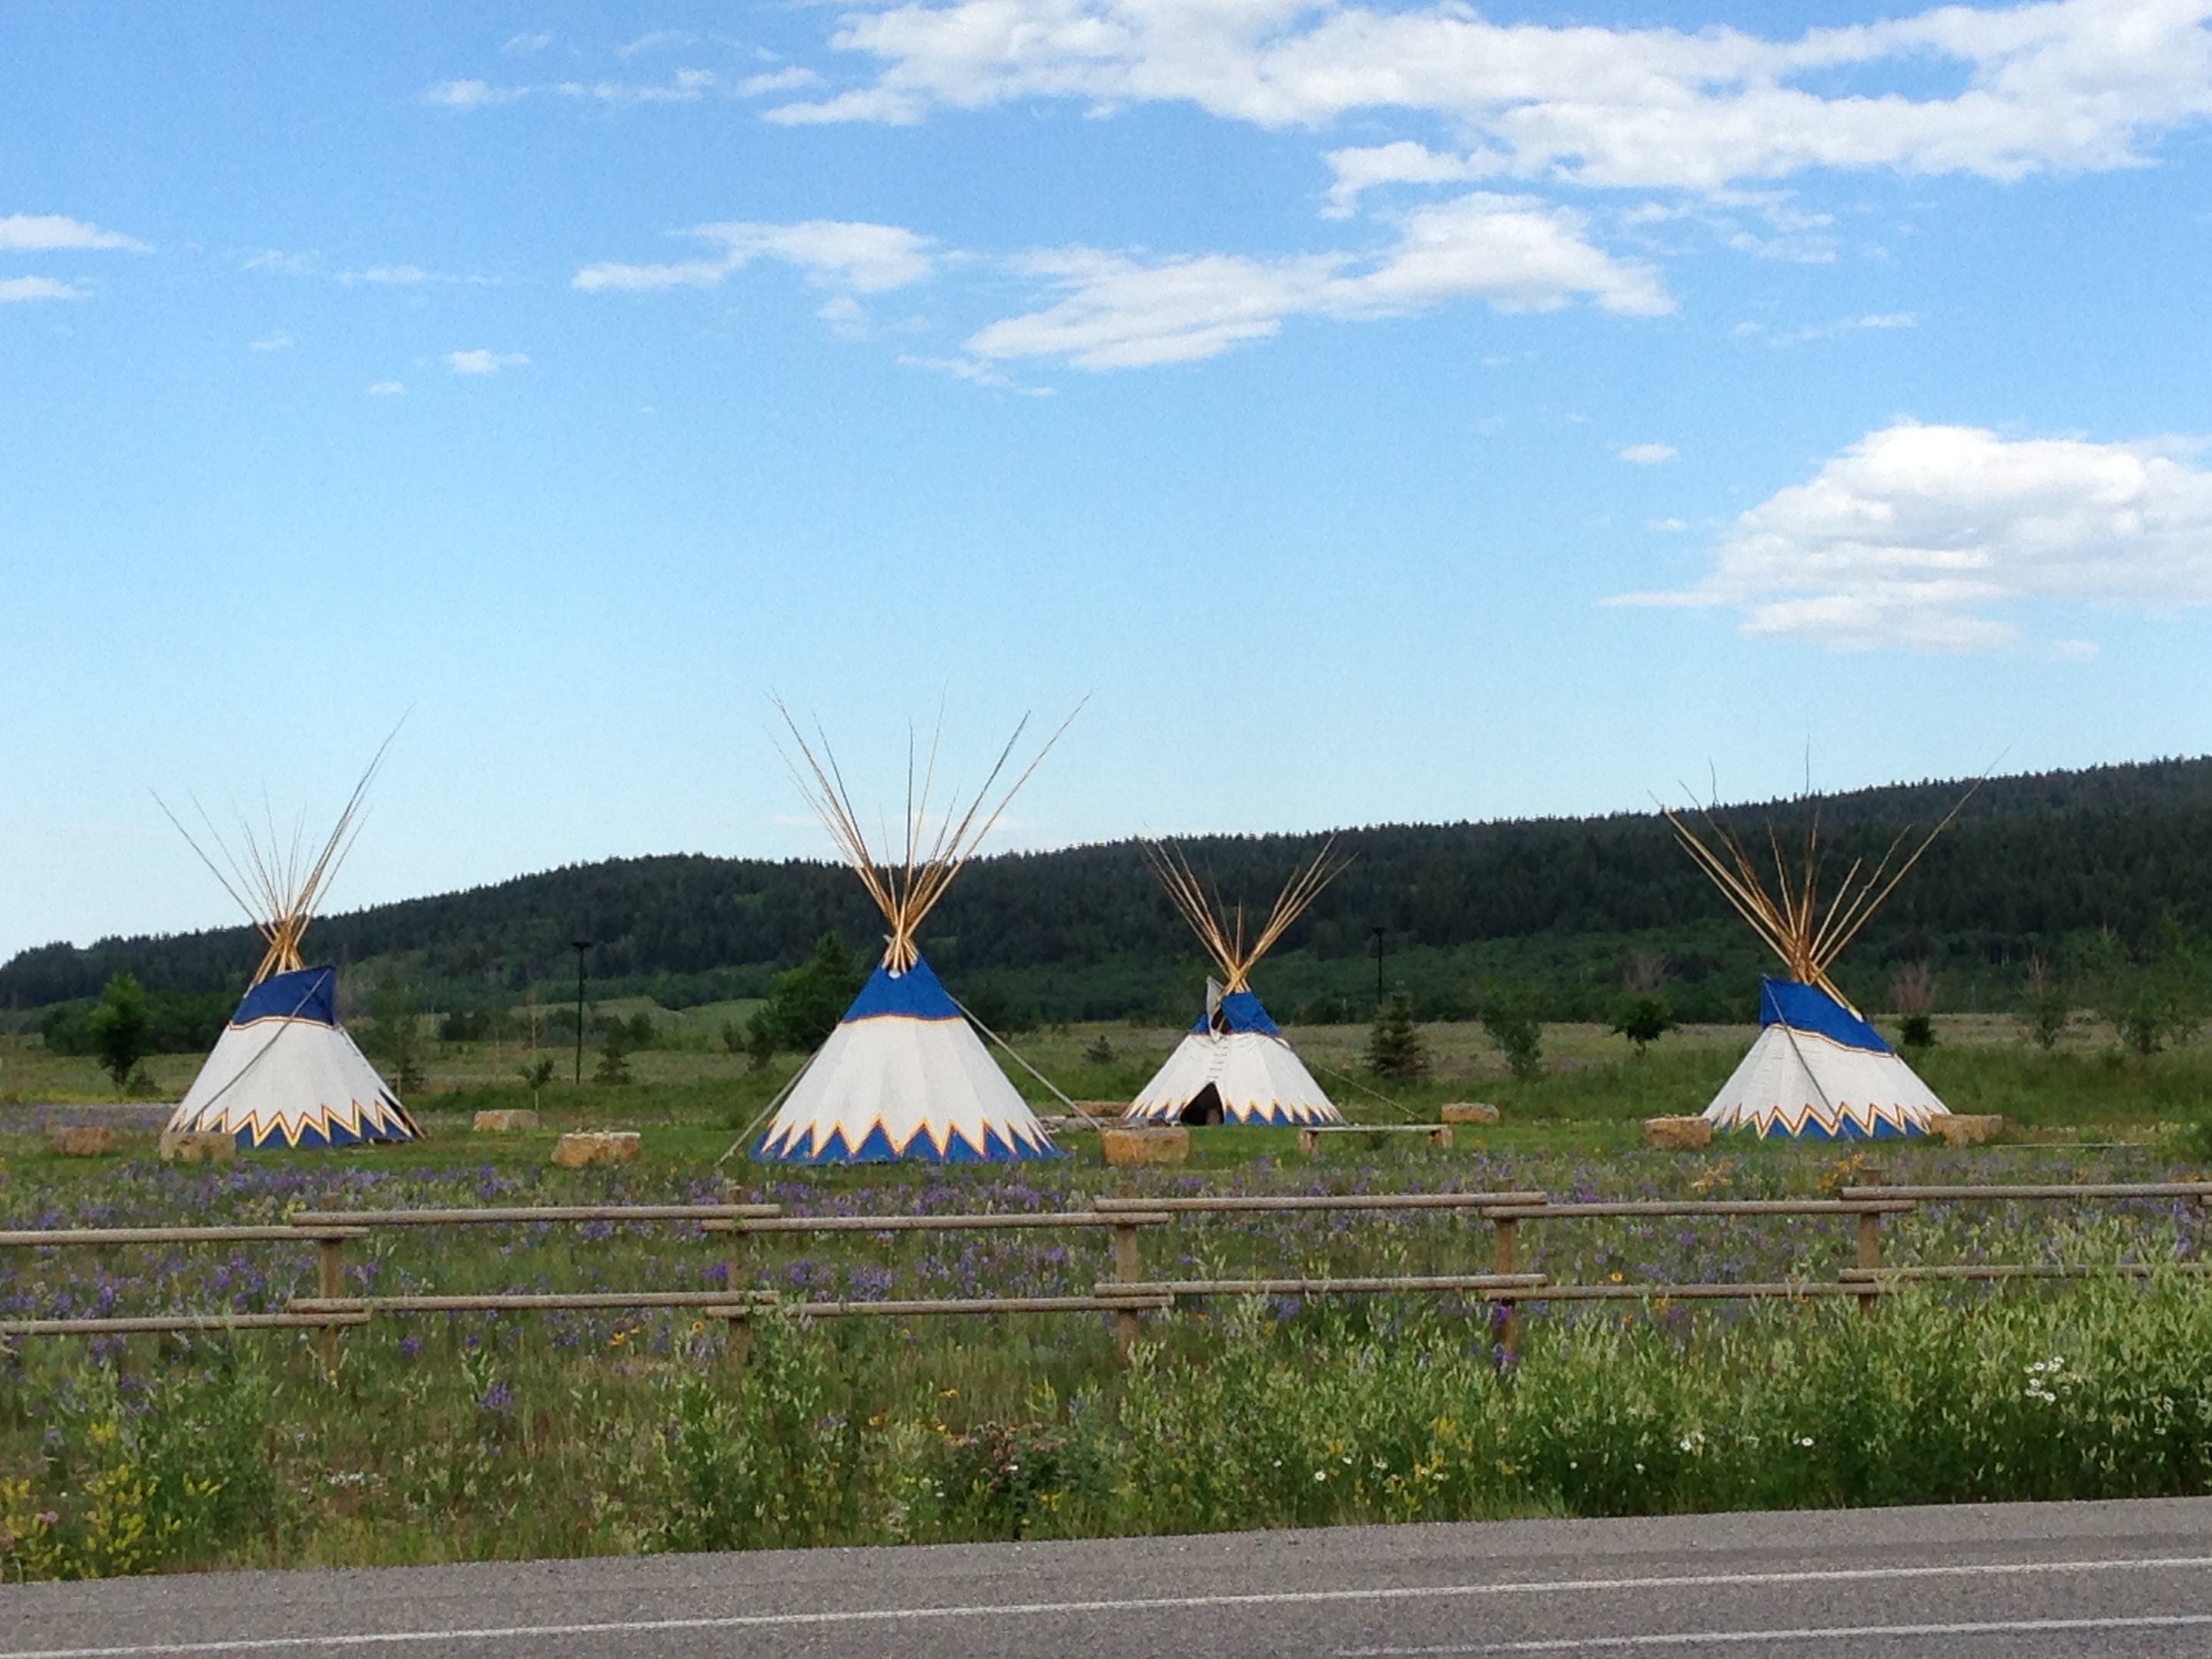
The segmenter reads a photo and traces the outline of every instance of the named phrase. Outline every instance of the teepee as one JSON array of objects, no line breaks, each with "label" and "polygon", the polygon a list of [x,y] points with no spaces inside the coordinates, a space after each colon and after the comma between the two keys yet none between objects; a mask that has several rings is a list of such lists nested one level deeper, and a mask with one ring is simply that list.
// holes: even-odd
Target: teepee
[{"label": "teepee", "polygon": [[1066,726],[1064,721],[987,811],[985,803],[1011,761],[1027,719],[1015,732],[965,812],[927,829],[937,757],[933,744],[917,793],[910,758],[903,848],[897,862],[885,862],[872,851],[825,740],[819,759],[779,704],[805,766],[792,765],[795,780],[889,926],[882,959],[821,1048],[812,1056],[752,1151],[758,1159],[807,1164],[872,1163],[909,1159],[950,1163],[1062,1156],[920,953],[917,931]]},{"label": "teepee", "polygon": [[1204,1013],[1124,1114],[1126,1120],[1167,1123],[1307,1125],[1341,1123],[1343,1118],[1288,1043],[1249,985],[1252,970],[1344,866],[1344,861],[1333,861],[1333,841],[1286,881],[1263,926],[1248,943],[1243,907],[1226,908],[1208,889],[1180,850],[1147,843],[1146,853],[1176,907],[1197,935],[1221,976],[1210,981]]},{"label": "teepee", "polygon": [[1855,859],[1824,903],[1819,893],[1822,857],[1817,816],[1809,818],[1802,856],[1786,856],[1778,835],[1769,833],[1775,872],[1771,891],[1743,840],[1704,815],[1709,839],[1702,839],[1671,810],[1664,813],[1683,845],[1733,907],[1783,961],[1787,977],[1762,979],[1759,1038],[1702,1115],[1718,1130],[1748,1129],[1758,1135],[1828,1140],[1903,1137],[1927,1133],[1931,1118],[1948,1115],[1946,1105],[1835,987],[1827,970],[1971,797],[1972,790],[1901,860],[1911,831],[1901,832],[1873,869]]},{"label": "teepee", "polygon": [[272,825],[257,834],[250,823],[242,826],[242,851],[234,852],[202,811],[202,820],[222,863],[219,864],[164,803],[163,810],[263,935],[266,948],[250,987],[170,1122],[170,1131],[228,1133],[246,1146],[318,1147],[418,1139],[420,1132],[402,1104],[340,1024],[336,1008],[337,969],[306,964],[300,948],[317,906],[351,848],[366,793],[384,757],[380,748],[319,852],[309,857],[298,833],[284,847]]}]

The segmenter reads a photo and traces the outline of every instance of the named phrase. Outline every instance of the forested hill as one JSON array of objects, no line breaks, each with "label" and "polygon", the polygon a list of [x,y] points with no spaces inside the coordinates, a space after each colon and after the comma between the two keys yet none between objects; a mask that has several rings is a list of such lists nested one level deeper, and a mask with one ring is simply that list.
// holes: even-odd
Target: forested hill
[{"label": "forested hill", "polygon": [[[1671,958],[1685,1013],[1747,1002],[1759,954],[1655,812],[1586,818],[1369,827],[1341,832],[1337,844],[1355,860],[1279,949],[1263,987],[1278,1002],[1372,993],[1374,928],[1382,927],[1388,972],[1440,1014],[1473,995],[1479,979],[1508,975],[1540,986],[1557,1014],[1575,1013],[1609,995],[1629,954],[1649,949]],[[572,939],[591,939],[594,995],[647,991],[672,1005],[764,992],[771,972],[796,963],[826,930],[866,947],[881,927],[850,873],[834,864],[664,856],[564,868],[480,888],[322,918],[310,935],[314,956],[407,976],[439,1007],[503,1002],[529,984],[573,983]],[[1999,995],[2030,953],[2061,955],[2070,936],[2107,927],[2132,941],[2154,935],[2169,915],[2193,927],[2212,923],[2212,757],[1989,780],[1846,960],[1846,987],[1870,984],[1902,959],[1932,961],[1947,1005]],[[1180,1010],[1199,977],[1190,941],[1132,841],[981,860],[956,886],[925,934],[933,962],[1016,1012],[1047,1018],[1106,1018]],[[234,991],[259,957],[259,941],[240,929],[28,949],[0,968],[0,1004],[20,1010],[96,994],[111,973],[128,969],[154,990]],[[1861,854],[1878,858],[1901,827],[1939,820],[1964,787],[1947,782],[1889,787],[1821,798],[1817,804],[1832,872]],[[1186,849],[1226,894],[1263,910],[1293,864],[1313,856],[1317,835],[1194,838]],[[1721,823],[1801,843],[1806,807],[1783,802],[1725,809]]]}]

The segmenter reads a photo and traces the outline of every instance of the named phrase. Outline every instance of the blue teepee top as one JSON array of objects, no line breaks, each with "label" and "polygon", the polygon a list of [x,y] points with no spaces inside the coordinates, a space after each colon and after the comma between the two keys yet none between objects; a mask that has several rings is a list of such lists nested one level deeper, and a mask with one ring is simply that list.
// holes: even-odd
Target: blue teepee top
[{"label": "blue teepee top", "polygon": [[276,974],[250,988],[232,1018],[231,1025],[241,1025],[268,1018],[296,1018],[334,1027],[337,1024],[335,1003],[336,968],[326,964]]},{"label": "blue teepee top", "polygon": [[1799,982],[1762,978],[1761,1023],[1763,1026],[1778,1025],[1824,1037],[1846,1048],[1887,1056],[1894,1051],[1870,1024],[1820,987]]},{"label": "blue teepee top", "polygon": [[901,975],[879,964],[842,1018],[842,1023],[882,1017],[936,1020],[960,1019],[964,1016],[926,961],[918,956],[911,967]]},{"label": "blue teepee top", "polygon": [[1210,1016],[1202,1016],[1193,1028],[1194,1033],[1227,1034],[1248,1033],[1279,1037],[1280,1031],[1256,995],[1248,991],[1238,991],[1223,995],[1216,1010]]}]

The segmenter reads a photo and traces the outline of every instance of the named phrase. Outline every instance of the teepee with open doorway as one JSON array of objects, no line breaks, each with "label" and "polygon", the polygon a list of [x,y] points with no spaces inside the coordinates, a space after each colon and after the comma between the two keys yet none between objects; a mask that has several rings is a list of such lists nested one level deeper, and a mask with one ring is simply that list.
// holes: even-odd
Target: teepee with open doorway
[{"label": "teepee with open doorway", "polygon": [[1224,906],[1179,849],[1147,842],[1145,850],[1171,899],[1201,941],[1221,978],[1209,980],[1205,1011],[1124,1114],[1132,1122],[1304,1125],[1342,1123],[1342,1116],[1297,1056],[1249,985],[1254,968],[1348,862],[1334,858],[1332,838],[1309,864],[1294,871],[1279,893],[1263,926],[1248,941],[1244,908]]},{"label": "teepee with open doorway", "polygon": [[265,949],[249,988],[167,1126],[173,1132],[227,1133],[245,1146],[317,1147],[413,1141],[421,1133],[411,1118],[338,1020],[336,967],[307,964],[300,948],[318,906],[351,849],[367,793],[389,744],[388,737],[358,782],[320,851],[311,851],[296,831],[287,846],[270,823],[261,833],[242,823],[237,850],[200,814],[220,864],[164,803],[163,810],[263,936]]},{"label": "teepee with open doorway", "polygon": [[1823,856],[1817,813],[1809,813],[1802,854],[1786,854],[1778,833],[1769,833],[1773,872],[1770,885],[1744,840],[1704,813],[1704,838],[1671,810],[1664,813],[1680,841],[1732,906],[1785,964],[1786,978],[1763,978],[1760,1007],[1761,1034],[1702,1115],[1718,1130],[1747,1129],[1760,1136],[1832,1140],[1897,1138],[1927,1133],[1931,1119],[1948,1114],[1945,1104],[1832,983],[1827,971],[1971,798],[1970,788],[1942,821],[1905,852],[1912,830],[1901,831],[1873,868],[1855,859],[1824,901],[1820,891]]},{"label": "teepee with open doorway", "polygon": [[818,733],[818,757],[779,703],[804,766],[792,764],[795,780],[889,926],[880,963],[792,1087],[752,1153],[758,1159],[807,1164],[874,1163],[909,1159],[950,1163],[1063,1156],[922,956],[918,930],[1067,726],[1064,721],[987,810],[986,803],[1011,763],[1027,721],[1019,724],[964,813],[928,828],[937,756],[933,742],[917,792],[910,758],[902,854],[888,863],[872,849],[826,742]]}]

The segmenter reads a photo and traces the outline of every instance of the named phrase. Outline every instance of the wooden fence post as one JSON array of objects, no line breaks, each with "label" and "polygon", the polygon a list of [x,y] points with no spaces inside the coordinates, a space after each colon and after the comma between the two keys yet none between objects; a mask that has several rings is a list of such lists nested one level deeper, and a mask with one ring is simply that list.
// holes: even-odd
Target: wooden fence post
[{"label": "wooden fence post", "polygon": [[[343,1239],[326,1236],[318,1241],[319,1265],[318,1287],[320,1298],[341,1299],[344,1294]],[[319,1344],[321,1363],[326,1377],[334,1379],[339,1367],[341,1327],[334,1324],[325,1324],[319,1333]]]},{"label": "wooden fence post", "polygon": [[[1869,1271],[1880,1268],[1882,1256],[1882,1213],[1870,1210],[1858,1216],[1856,1266]],[[1873,1281],[1870,1280],[1856,1300],[1862,1315],[1872,1313],[1878,1299],[1878,1290]],[[1880,1166],[1869,1165],[1862,1173],[1862,1185],[1877,1186],[1885,1184],[1886,1173]]]},{"label": "wooden fence post", "polygon": [[[1517,1274],[1517,1222],[1509,1217],[1494,1219],[1495,1253],[1494,1272],[1502,1276]],[[1506,1352],[1517,1354],[1519,1336],[1518,1300],[1508,1300],[1500,1304],[1504,1310],[1500,1330],[1500,1346]]]},{"label": "wooden fence post", "polygon": [[[1880,1267],[1882,1252],[1882,1218],[1880,1211],[1870,1211],[1861,1213],[1858,1218],[1857,1265],[1861,1270],[1875,1270]],[[1871,1313],[1878,1299],[1878,1294],[1874,1281],[1869,1279],[1857,1299],[1861,1314]]]},{"label": "wooden fence post", "polygon": [[726,1356],[730,1363],[741,1367],[749,1363],[753,1333],[749,1315],[737,1298],[743,1294],[741,1285],[749,1271],[751,1254],[749,1229],[741,1218],[733,1223],[727,1255],[727,1287],[733,1297],[733,1305],[741,1309],[727,1322]]},{"label": "wooden fence post", "polygon": [[[1113,1259],[1116,1281],[1125,1285],[1142,1281],[1139,1227],[1127,1223],[1118,1223],[1113,1226]],[[1134,1309],[1121,1309],[1115,1313],[1116,1341],[1121,1357],[1125,1361],[1141,1334],[1141,1315]]]}]

